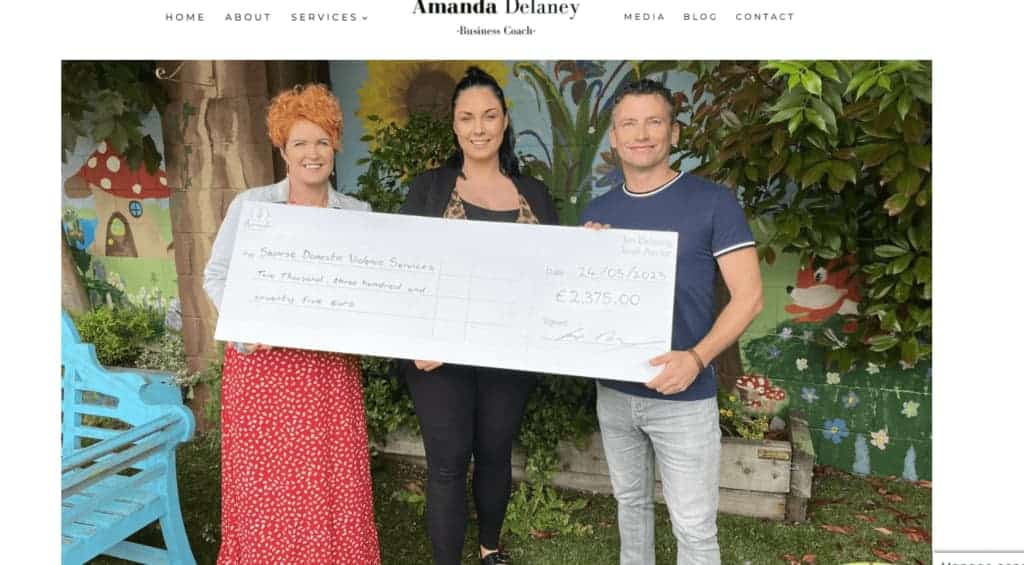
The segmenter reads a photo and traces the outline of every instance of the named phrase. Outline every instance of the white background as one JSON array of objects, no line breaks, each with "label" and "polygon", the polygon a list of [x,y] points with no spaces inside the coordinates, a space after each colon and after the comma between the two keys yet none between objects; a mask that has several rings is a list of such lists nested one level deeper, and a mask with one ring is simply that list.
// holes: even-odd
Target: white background
[{"label": "white background", "polygon": [[[59,559],[58,474],[59,441],[58,336],[59,256],[57,223],[61,180],[56,151],[60,134],[60,60],[100,58],[189,59],[371,59],[375,58],[530,59],[917,58],[934,60],[935,277],[934,438],[934,537],[936,549],[1024,550],[1020,524],[1024,511],[1024,461],[1020,329],[1023,316],[1018,270],[1021,210],[1021,118],[1022,72],[1019,65],[1021,23],[1014,3],[996,9],[983,2],[920,3],[867,0],[840,3],[779,0],[699,2],[682,7],[676,2],[583,2],[576,21],[558,17],[470,18],[412,15],[413,1],[329,1],[298,3],[236,2],[238,9],[274,12],[276,23],[227,25],[219,21],[226,9],[196,2],[12,3],[2,9],[4,45],[3,88],[5,195],[3,294],[3,336],[6,385],[3,490],[3,562],[57,563]],[[648,24],[622,22],[626,8],[674,13],[716,10],[722,25],[683,24],[679,18]],[[541,32],[529,39],[463,38],[451,31],[458,25],[529,24]],[[368,23],[286,25],[288,11],[352,11],[372,17]],[[743,9],[797,12],[794,22],[726,23],[732,13]],[[202,26],[164,23],[164,12],[205,9],[212,21]]]}]

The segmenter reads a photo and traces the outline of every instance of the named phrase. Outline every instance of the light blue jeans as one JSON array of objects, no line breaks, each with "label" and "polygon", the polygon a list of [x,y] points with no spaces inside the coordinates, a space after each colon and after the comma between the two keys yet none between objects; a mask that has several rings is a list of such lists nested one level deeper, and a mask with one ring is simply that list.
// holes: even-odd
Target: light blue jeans
[{"label": "light blue jeans", "polygon": [[597,408],[604,448],[615,498],[618,503],[618,524],[621,544],[620,565],[653,565],[655,561],[654,522],[655,465],[657,463],[677,545],[677,565],[720,565],[716,520],[718,506],[721,441],[716,398],[694,401],[676,401],[637,397],[597,384]]}]

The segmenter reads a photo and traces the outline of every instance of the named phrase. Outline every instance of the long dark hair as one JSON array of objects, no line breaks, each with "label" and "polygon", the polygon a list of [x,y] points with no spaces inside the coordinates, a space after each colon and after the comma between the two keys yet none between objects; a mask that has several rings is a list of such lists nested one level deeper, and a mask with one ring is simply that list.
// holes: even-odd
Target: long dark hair
[{"label": "long dark hair", "polygon": [[[456,85],[452,96],[450,110],[451,116],[454,118],[456,100],[465,89],[476,87],[485,87],[490,89],[499,100],[503,115],[508,116],[508,110],[503,91],[495,79],[489,74],[478,67],[470,66],[463,77]],[[511,177],[519,176],[520,172],[518,160],[514,152],[514,133],[510,118],[498,152],[499,168],[502,174]],[[459,171],[461,176],[464,162],[464,156],[456,136],[454,146],[454,151],[444,164]]]}]

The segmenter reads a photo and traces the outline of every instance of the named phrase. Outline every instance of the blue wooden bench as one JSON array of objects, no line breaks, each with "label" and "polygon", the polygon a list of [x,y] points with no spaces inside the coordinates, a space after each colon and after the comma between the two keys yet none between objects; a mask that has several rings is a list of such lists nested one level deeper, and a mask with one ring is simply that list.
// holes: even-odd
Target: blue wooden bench
[{"label": "blue wooden bench", "polygon": [[[94,345],[83,343],[70,317],[62,313],[62,564],[80,564],[102,554],[142,563],[195,564],[183,524],[177,492],[175,453],[177,445],[191,438],[195,426],[193,414],[182,404],[181,393],[168,373],[104,369],[96,360]],[[158,519],[166,550],[125,541],[132,534]]]}]

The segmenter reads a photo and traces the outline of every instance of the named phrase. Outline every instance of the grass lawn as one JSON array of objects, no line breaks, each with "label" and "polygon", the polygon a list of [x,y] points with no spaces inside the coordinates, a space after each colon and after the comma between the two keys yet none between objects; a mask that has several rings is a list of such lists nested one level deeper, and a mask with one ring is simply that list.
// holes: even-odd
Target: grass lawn
[{"label": "grass lawn", "polygon": [[[797,525],[720,514],[718,524],[723,563],[742,565],[806,563],[835,564],[858,562],[931,563],[931,492],[929,486],[894,479],[858,477],[821,467],[816,472],[808,522]],[[422,469],[390,460],[377,460],[373,470],[376,518],[384,564],[418,564],[431,562],[421,504],[406,502],[394,494],[421,487],[425,476]],[[618,564],[618,542],[614,498],[601,495],[583,495],[567,491],[565,497],[586,499],[586,506],[572,518],[593,528],[590,536],[556,536],[545,539],[503,539],[518,565],[564,564],[611,565]],[[199,437],[179,450],[178,463],[180,496],[187,530],[198,563],[215,564],[219,537],[219,444],[214,435]],[[666,508],[658,504],[656,530],[657,564],[674,564],[675,545]],[[159,533],[152,527],[136,539],[160,545]],[[463,563],[476,565],[473,542],[465,545]],[[467,540],[476,540],[475,523],[471,523]],[[117,563],[121,561],[103,558],[94,563]]]}]

